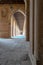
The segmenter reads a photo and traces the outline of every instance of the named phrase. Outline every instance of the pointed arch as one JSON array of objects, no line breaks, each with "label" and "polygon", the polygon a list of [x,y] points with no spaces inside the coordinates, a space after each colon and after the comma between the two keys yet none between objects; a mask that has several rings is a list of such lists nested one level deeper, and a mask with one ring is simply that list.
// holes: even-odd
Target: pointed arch
[{"label": "pointed arch", "polygon": [[17,24],[19,27],[19,29],[23,31],[24,22],[25,18],[25,13],[23,11],[19,10],[18,10],[12,15],[15,17]]}]

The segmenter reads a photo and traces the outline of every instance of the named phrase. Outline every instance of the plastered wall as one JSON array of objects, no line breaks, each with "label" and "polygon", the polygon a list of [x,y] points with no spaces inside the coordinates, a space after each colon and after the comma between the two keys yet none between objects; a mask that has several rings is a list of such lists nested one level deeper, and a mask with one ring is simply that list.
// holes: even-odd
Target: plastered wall
[{"label": "plastered wall", "polygon": [[30,24],[29,22],[30,26],[30,36],[31,48],[31,54],[33,50],[33,0],[32,1],[30,0]]},{"label": "plastered wall", "polygon": [[43,0],[35,0],[34,3],[34,51],[35,57],[38,61],[38,65],[43,65]]},{"label": "plastered wall", "polygon": [[39,32],[38,37],[39,35],[38,42],[39,50],[38,48],[39,53],[40,65],[43,65],[43,0],[39,0],[39,19],[38,24],[39,22],[39,27],[38,32],[39,30],[38,34]]}]

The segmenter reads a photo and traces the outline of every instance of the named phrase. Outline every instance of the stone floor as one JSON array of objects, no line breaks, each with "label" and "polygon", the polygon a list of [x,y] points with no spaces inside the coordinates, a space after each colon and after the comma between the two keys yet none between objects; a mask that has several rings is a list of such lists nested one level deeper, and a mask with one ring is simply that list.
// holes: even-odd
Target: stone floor
[{"label": "stone floor", "polygon": [[22,40],[12,39],[0,39],[0,65],[31,65],[31,62],[29,57],[28,56],[29,44],[30,43]]}]

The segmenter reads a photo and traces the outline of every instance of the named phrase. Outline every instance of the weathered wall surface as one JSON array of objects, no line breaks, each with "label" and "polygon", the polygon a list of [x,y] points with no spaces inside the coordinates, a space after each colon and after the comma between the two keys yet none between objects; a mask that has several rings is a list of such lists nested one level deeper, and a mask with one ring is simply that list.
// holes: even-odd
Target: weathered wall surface
[{"label": "weathered wall surface", "polygon": [[36,59],[38,59],[38,6],[37,2],[38,4],[37,0],[33,0],[31,1],[30,2],[30,42],[31,42],[30,46],[31,50],[30,49],[31,53],[31,57],[32,56],[31,58],[32,60],[32,64],[35,65],[36,65]]},{"label": "weathered wall surface", "polygon": [[[11,36],[11,17],[12,13],[10,9],[10,6],[12,6],[7,4],[1,5],[0,3],[0,37],[6,38]],[[25,10],[24,4],[14,4],[12,5],[14,9],[14,13],[15,12],[18,10],[20,10],[24,12]]]},{"label": "weathered wall surface", "polygon": [[32,64],[32,65],[36,65],[36,59],[34,55],[34,51],[36,51],[34,48],[34,15],[33,4],[33,0],[30,0],[30,55],[29,53],[30,57],[31,60]]},{"label": "weathered wall surface", "polygon": [[38,32],[39,34],[38,37],[39,35],[38,41],[39,49],[39,53],[40,65],[43,65],[43,0],[39,0],[39,18],[38,25],[39,23],[39,28]]},{"label": "weathered wall surface", "polygon": [[33,44],[33,1],[34,0],[30,1],[30,36],[31,48],[31,52],[32,54]]}]

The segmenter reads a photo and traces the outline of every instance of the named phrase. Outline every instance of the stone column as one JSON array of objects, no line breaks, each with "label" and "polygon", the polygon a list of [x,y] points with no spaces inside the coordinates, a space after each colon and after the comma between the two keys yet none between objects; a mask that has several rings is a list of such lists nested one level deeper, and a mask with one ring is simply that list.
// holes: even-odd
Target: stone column
[{"label": "stone column", "polygon": [[25,0],[25,8],[26,20],[26,41],[29,41],[29,0]]}]

